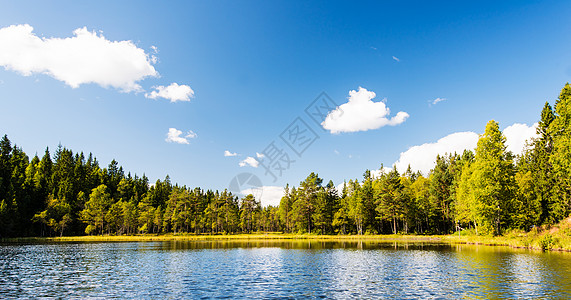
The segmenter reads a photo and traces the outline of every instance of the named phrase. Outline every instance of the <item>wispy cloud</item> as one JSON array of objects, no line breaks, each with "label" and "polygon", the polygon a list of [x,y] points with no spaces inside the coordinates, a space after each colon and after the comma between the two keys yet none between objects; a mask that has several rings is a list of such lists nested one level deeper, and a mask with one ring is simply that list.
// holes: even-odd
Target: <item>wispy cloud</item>
[{"label": "wispy cloud", "polygon": [[190,130],[186,133],[188,134],[184,137],[189,138],[196,138],[197,136],[197,134],[191,130]]},{"label": "wispy cloud", "polygon": [[256,168],[259,166],[259,163],[255,158],[251,157],[247,157],[247,158],[239,162],[239,166],[241,167],[250,166]]},{"label": "wispy cloud", "polygon": [[196,138],[197,134],[190,130],[185,134],[182,131],[175,128],[169,128],[169,130],[167,134],[167,139],[166,137],[165,141],[171,143],[185,144],[189,144],[189,139]]},{"label": "wispy cloud", "polygon": [[440,102],[448,100],[445,98],[441,98],[439,97],[435,99],[430,103],[433,105],[435,105]]},{"label": "wispy cloud", "polygon": [[228,151],[230,150],[225,150],[224,152],[224,156],[227,157],[233,157],[238,155],[238,154],[234,152],[235,153]]},{"label": "wispy cloud", "polygon": [[400,59],[394,56],[392,56],[392,59],[398,62],[400,62]]}]

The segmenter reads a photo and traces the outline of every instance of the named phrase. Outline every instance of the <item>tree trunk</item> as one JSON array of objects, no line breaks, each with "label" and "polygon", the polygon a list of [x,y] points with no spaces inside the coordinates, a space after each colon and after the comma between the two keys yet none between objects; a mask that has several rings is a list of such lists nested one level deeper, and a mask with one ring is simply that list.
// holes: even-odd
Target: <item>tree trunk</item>
[{"label": "tree trunk", "polygon": [[393,215],[393,234],[396,234],[396,218],[394,214]]}]

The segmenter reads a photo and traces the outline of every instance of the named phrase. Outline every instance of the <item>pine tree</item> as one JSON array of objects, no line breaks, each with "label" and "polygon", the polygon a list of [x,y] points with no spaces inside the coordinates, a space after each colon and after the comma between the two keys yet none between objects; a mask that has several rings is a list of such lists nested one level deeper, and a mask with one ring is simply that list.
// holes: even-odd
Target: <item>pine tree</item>
[{"label": "pine tree", "polygon": [[448,233],[453,219],[452,216],[451,205],[452,207],[453,182],[454,178],[451,169],[452,160],[453,156],[451,154],[449,157],[437,155],[436,164],[430,175],[430,198],[433,206],[437,208],[437,221],[439,232]]},{"label": "pine tree", "polygon": [[259,202],[255,200],[254,195],[250,194],[242,198],[240,208],[240,218],[242,230],[243,232],[250,233],[257,229],[258,214],[262,210]]},{"label": "pine tree", "polygon": [[9,196],[10,184],[12,169],[11,163],[12,149],[11,143],[6,134],[0,141],[0,201],[5,199],[5,203],[11,200]]},{"label": "pine tree", "polygon": [[315,211],[319,193],[323,189],[321,185],[323,181],[316,173],[312,172],[305,180],[301,182],[297,192],[297,196],[293,206],[294,213],[296,222],[298,226],[298,230],[303,231],[307,229],[307,233],[311,233],[314,226],[313,215]]},{"label": "pine tree", "polygon": [[284,189],[284,194],[280,201],[279,209],[279,213],[280,219],[284,227],[284,231],[290,233],[292,232],[292,227],[293,219],[292,212],[294,199],[292,196],[292,194],[295,194],[295,189],[292,189],[291,193],[288,184]]},{"label": "pine tree", "polygon": [[402,199],[404,186],[402,184],[399,173],[394,165],[392,169],[388,174],[384,174],[381,176],[379,188],[375,191],[375,195],[377,207],[377,211],[379,214],[379,218],[390,222],[393,234],[397,234],[397,220],[400,220],[404,209]]}]

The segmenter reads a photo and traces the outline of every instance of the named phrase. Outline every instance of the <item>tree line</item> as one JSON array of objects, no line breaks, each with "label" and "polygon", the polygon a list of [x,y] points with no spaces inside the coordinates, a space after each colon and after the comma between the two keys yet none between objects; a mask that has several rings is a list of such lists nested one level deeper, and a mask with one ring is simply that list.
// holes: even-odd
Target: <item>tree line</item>
[{"label": "tree line", "polygon": [[541,112],[536,138],[529,140],[525,152],[516,156],[506,150],[506,140],[495,121],[488,122],[475,150],[437,156],[435,167],[426,176],[409,168],[402,174],[394,167],[374,176],[368,169],[361,179],[348,180],[339,191],[330,180],[326,185],[320,176],[313,172],[296,187],[287,185],[279,205],[263,207],[252,194],[241,198],[226,190],[221,192],[172,184],[168,175],[151,185],[147,177],[127,174],[115,159],[104,169],[92,154],[76,153],[60,145],[52,156],[48,148],[41,158],[36,155],[30,160],[24,151],[4,136],[0,141],[0,237],[99,234],[189,233],[200,234],[226,234],[260,232],[310,233],[317,234],[377,234],[394,233],[445,234],[467,229],[477,234],[501,234],[510,229],[529,230],[538,226],[554,224],[569,216],[571,207],[571,87],[566,83],[553,107],[547,101]]}]

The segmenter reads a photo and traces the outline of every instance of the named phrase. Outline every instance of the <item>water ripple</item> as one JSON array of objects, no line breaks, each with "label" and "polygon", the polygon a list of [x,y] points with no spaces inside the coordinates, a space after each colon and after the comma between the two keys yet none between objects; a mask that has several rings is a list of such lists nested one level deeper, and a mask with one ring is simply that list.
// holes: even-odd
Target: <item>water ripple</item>
[{"label": "water ripple", "polygon": [[261,244],[218,242],[172,242],[109,243],[7,244],[0,244],[0,298],[31,298],[42,297],[96,299],[123,298],[149,299],[212,298],[228,299],[241,298],[326,298],[341,299],[352,298],[447,299],[472,298],[571,298],[571,281],[568,276],[571,269],[571,255],[566,253],[546,253],[510,249],[502,247],[452,246],[443,244],[354,242],[270,242]]}]

